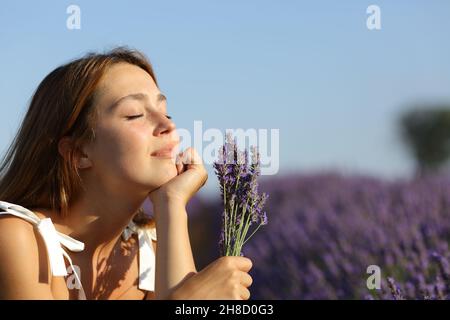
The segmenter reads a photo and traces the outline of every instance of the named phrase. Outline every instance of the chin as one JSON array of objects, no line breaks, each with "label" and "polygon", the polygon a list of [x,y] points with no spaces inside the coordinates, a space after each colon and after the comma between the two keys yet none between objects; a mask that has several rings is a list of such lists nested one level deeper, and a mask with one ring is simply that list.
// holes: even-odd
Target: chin
[{"label": "chin", "polygon": [[172,179],[177,176],[177,170],[175,164],[169,159],[161,162],[152,163],[151,168],[147,170],[149,170],[150,176],[147,178],[151,179],[146,181],[152,186],[152,189],[157,188],[163,185]]},{"label": "chin", "polygon": [[177,176],[177,170],[175,166],[176,165],[170,165],[164,168],[158,168],[157,179],[159,183],[157,184],[161,185],[169,181],[175,177]]}]

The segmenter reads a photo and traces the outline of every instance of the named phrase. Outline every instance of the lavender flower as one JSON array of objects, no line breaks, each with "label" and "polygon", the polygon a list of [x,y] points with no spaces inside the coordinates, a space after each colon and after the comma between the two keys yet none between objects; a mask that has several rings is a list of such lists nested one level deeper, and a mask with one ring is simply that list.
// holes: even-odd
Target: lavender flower
[{"label": "lavender flower", "polygon": [[[249,165],[247,149],[243,152],[238,150],[236,139],[233,139],[231,134],[227,134],[225,143],[220,150],[218,160],[214,162],[213,166],[219,181],[223,207],[222,222],[222,230],[219,242],[220,255],[225,256],[238,256],[243,255],[242,250],[243,245],[251,238],[262,225],[268,225],[267,213],[262,211],[268,197],[265,193],[259,195],[257,178],[260,174],[260,160],[259,153],[256,147],[251,147],[252,157],[252,161]],[[258,224],[249,237],[246,237],[252,225]]]},{"label": "lavender flower", "polygon": [[393,296],[395,300],[403,300],[403,297],[401,292],[398,288],[396,284],[394,279],[392,277],[388,277],[387,279],[389,286],[390,289]]}]

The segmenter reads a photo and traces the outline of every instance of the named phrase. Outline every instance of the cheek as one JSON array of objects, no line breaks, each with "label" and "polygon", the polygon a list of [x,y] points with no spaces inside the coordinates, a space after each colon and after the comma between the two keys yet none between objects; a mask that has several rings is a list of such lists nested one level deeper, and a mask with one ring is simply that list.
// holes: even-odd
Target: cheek
[{"label": "cheek", "polygon": [[104,131],[99,137],[97,145],[97,157],[101,159],[101,162],[115,166],[136,165],[142,157],[146,157],[149,152],[148,147],[148,136],[146,132],[132,128],[128,128],[128,130]]},{"label": "cheek", "polygon": [[124,130],[104,130],[98,137],[94,161],[101,172],[99,175],[104,176],[105,179],[116,179],[138,182],[153,188],[159,187],[177,175],[177,170],[175,164],[169,159],[156,159],[150,156],[150,154],[156,146],[152,146],[150,129],[141,127],[137,125],[132,128],[129,127]]}]

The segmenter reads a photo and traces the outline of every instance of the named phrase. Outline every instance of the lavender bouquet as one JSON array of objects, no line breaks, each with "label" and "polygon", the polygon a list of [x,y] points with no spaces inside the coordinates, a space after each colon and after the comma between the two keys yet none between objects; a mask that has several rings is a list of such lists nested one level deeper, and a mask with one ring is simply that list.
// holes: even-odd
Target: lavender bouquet
[{"label": "lavender bouquet", "polygon": [[[220,148],[218,160],[213,165],[220,184],[220,188],[223,202],[222,225],[222,229],[219,246],[221,256],[243,256],[242,249],[243,245],[252,237],[261,226],[267,224],[267,216],[266,212],[262,210],[268,197],[267,193],[259,194],[257,178],[260,174],[260,157],[257,147],[250,147],[252,163],[249,163],[248,154],[247,150],[242,151],[238,150],[236,140],[232,138],[232,134],[227,134],[225,144]],[[246,237],[251,226],[257,224],[248,238]]]}]

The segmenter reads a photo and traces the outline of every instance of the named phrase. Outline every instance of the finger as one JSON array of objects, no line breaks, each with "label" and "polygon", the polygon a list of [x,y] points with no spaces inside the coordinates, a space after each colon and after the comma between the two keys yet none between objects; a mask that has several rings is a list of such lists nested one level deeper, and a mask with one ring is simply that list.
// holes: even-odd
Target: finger
[{"label": "finger", "polygon": [[242,271],[241,280],[241,284],[245,287],[250,287],[252,285],[253,281],[252,277],[247,273],[243,272]]},{"label": "finger", "polygon": [[175,163],[177,171],[177,175],[178,174],[182,173],[183,169],[183,165],[184,166],[182,162],[182,152],[181,152],[177,155],[176,159],[176,163]]},{"label": "finger", "polygon": [[183,152],[183,163],[189,165],[195,165],[202,164],[202,160],[200,156],[194,148],[190,147]]},{"label": "finger", "polygon": [[176,164],[179,165],[177,164],[182,164],[183,162],[182,163],[183,158],[182,155],[183,157],[183,152],[179,152],[176,156]]},{"label": "finger", "polygon": [[250,297],[250,292],[247,288],[243,287],[241,287],[240,295],[243,300],[248,300]]},{"label": "finger", "polygon": [[246,257],[245,257],[238,256],[234,257],[236,261],[236,264],[239,270],[246,272],[247,272],[251,269],[253,265],[251,260],[250,259]]}]

